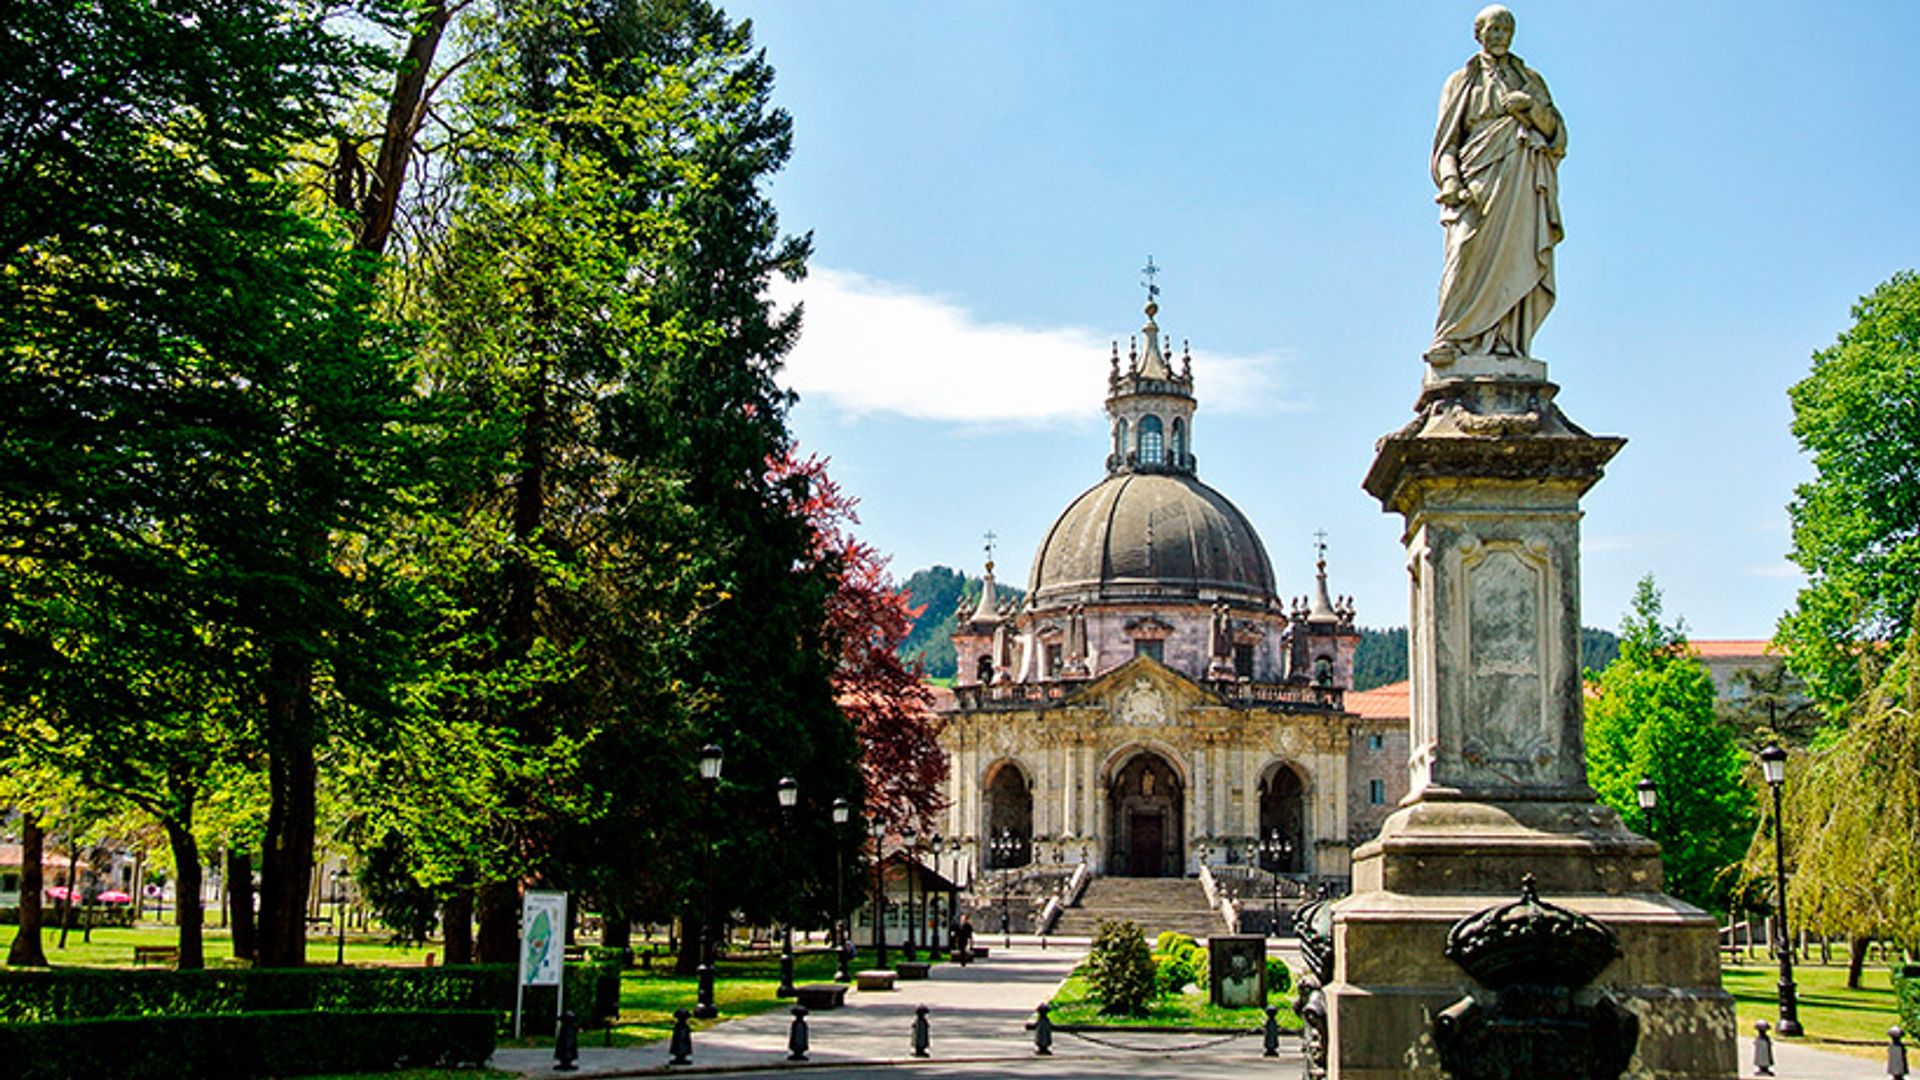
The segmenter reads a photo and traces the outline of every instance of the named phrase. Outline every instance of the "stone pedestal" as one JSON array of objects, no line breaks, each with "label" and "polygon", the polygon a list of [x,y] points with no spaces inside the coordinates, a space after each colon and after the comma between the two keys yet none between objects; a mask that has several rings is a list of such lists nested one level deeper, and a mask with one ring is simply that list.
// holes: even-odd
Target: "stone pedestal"
[{"label": "stone pedestal", "polygon": [[1411,595],[1411,786],[1408,800],[1353,858],[1354,894],[1336,906],[1334,982],[1328,986],[1330,1072],[1342,1079],[1443,1076],[1433,1041],[1433,1016],[1465,995],[1486,993],[1443,953],[1448,928],[1464,917],[1517,896],[1523,875],[1534,874],[1541,897],[1599,921],[1615,933],[1625,953],[1581,993],[1607,996],[1639,1016],[1641,1039],[1627,1075],[1637,1078],[1731,1078],[1737,1073],[1732,999],[1720,988],[1715,923],[1706,913],[1663,894],[1657,845],[1626,830],[1615,812],[1597,803],[1585,777],[1580,659],[1578,503],[1625,440],[1587,434],[1559,412],[1544,364],[1531,359],[1466,356],[1427,371],[1413,423],[1381,440],[1365,486],[1388,510],[1403,515]]}]

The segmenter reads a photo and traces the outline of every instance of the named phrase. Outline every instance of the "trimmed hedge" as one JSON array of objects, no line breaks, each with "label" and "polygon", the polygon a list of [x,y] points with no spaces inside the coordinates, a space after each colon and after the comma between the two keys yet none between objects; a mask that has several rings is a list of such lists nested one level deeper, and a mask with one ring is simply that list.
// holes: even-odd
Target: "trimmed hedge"
[{"label": "trimmed hedge", "polygon": [[1900,1017],[1903,1031],[1909,1033],[1920,1032],[1920,964],[1909,964],[1892,968],[1892,983],[1895,994],[1897,1011]]},{"label": "trimmed hedge", "polygon": [[[513,965],[458,965],[435,968],[330,967],[183,971],[61,968],[53,969],[0,969],[0,1023],[67,1021],[121,1017],[209,1015],[274,1012],[335,1012],[492,1010],[505,1022],[515,1004]],[[618,1013],[620,968],[611,964],[570,964],[565,971],[568,1004],[585,1025],[603,1022]],[[527,994],[525,1023],[530,1031],[553,1028],[553,994],[545,989]]]},{"label": "trimmed hedge", "polygon": [[494,1050],[498,1016],[493,1010],[412,1011],[267,1012],[232,1015],[144,1016],[0,1025],[0,1060],[18,1080],[56,1080],[111,1077],[115,1080],[159,1080],[187,1076],[217,1080],[339,1072],[383,1071],[401,1067],[483,1064]]}]

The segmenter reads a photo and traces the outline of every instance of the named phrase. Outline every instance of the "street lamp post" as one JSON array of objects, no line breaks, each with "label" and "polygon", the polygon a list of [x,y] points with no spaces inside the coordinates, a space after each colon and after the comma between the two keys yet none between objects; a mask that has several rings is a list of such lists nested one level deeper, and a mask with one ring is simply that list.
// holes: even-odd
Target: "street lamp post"
[{"label": "street lamp post", "polygon": [[914,901],[914,872],[918,862],[916,850],[916,831],[910,824],[900,830],[903,855],[907,857],[903,867],[905,875],[906,895],[902,919],[905,924],[905,937],[902,956],[908,961],[917,961],[917,948],[916,917]]},{"label": "street lamp post", "polygon": [[335,900],[334,920],[336,924],[336,966],[344,966],[345,910],[345,892],[348,873],[346,860],[342,857],[331,875],[335,886]]},{"label": "street lamp post", "polygon": [[725,752],[718,744],[708,744],[701,749],[699,770],[706,792],[706,839],[705,852],[706,872],[703,876],[706,884],[705,909],[701,918],[700,964],[698,970],[697,1002],[693,1014],[696,1018],[709,1019],[719,1016],[714,996],[715,928],[713,924],[717,917],[714,911],[713,874],[713,794],[719,785]]},{"label": "street lamp post", "polygon": [[1778,987],[1778,1004],[1779,1016],[1775,1031],[1782,1036],[1802,1036],[1803,1030],[1797,1018],[1797,997],[1793,976],[1793,944],[1789,929],[1786,896],[1786,875],[1784,861],[1784,837],[1783,798],[1787,753],[1775,743],[1770,743],[1760,754],[1764,775],[1773,792],[1776,859],[1776,914],[1778,926],[1778,952],[1780,967]]},{"label": "street lamp post", "polygon": [[874,862],[875,870],[872,912],[874,927],[874,945],[876,953],[876,968],[884,969],[887,965],[887,946],[884,922],[886,903],[884,884],[884,823],[876,812],[870,816],[869,820],[874,842]]},{"label": "street lamp post", "polygon": [[1637,800],[1647,826],[1647,837],[1654,840],[1657,831],[1656,820],[1656,811],[1658,800],[1658,786],[1652,778],[1643,778],[1637,783],[1635,791]]},{"label": "street lamp post", "polygon": [[[930,959],[940,959],[945,953],[941,933],[942,921],[939,895],[927,891],[926,896],[928,932],[930,936],[929,955]],[[945,838],[937,832],[928,840],[934,863],[934,877],[944,880],[942,872]]]},{"label": "street lamp post", "polygon": [[[776,990],[776,996],[782,998],[795,996],[796,992],[793,982],[794,956],[793,950],[792,905],[792,895],[790,890],[786,899],[781,962],[781,981]],[[779,782],[776,789],[783,829],[787,834],[788,844],[792,843],[791,826],[792,816],[798,795],[798,785],[792,777],[783,777]]]},{"label": "street lamp post", "polygon": [[831,813],[834,830],[834,846],[836,861],[835,943],[838,960],[836,979],[841,982],[851,981],[851,974],[849,968],[852,945],[844,900],[844,839],[841,828],[850,820],[850,806],[845,798],[837,798],[833,801]]},{"label": "street lamp post", "polygon": [[1292,851],[1292,843],[1282,837],[1278,828],[1269,830],[1260,848],[1273,868],[1269,871],[1271,888],[1270,907],[1269,936],[1276,938],[1280,936],[1278,914],[1279,866]]},{"label": "street lamp post", "polygon": [[1010,828],[1003,828],[1000,833],[992,837],[989,845],[1001,872],[1002,900],[1001,928],[1003,932],[1005,948],[1011,949],[1010,908],[1011,865],[1019,850],[1019,839]]}]

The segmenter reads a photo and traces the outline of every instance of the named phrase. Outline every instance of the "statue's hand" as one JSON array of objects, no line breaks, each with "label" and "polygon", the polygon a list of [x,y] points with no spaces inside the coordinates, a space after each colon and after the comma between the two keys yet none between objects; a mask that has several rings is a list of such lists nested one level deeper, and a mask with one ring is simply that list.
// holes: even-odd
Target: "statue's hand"
[{"label": "statue's hand", "polygon": [[1522,91],[1513,91],[1506,96],[1503,103],[1504,107],[1509,114],[1518,117],[1523,117],[1534,107],[1534,99],[1528,94]]},{"label": "statue's hand", "polygon": [[1455,179],[1449,178],[1443,185],[1435,197],[1435,202],[1445,207],[1452,208],[1457,208],[1466,202],[1468,197],[1465,188]]}]

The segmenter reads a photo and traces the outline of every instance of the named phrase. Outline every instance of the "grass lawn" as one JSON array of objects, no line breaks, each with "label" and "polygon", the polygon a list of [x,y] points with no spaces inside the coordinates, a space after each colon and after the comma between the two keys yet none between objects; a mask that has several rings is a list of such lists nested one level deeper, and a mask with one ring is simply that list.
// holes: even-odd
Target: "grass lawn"
[{"label": "grass lawn", "polygon": [[[1089,981],[1076,971],[1062,986],[1051,1001],[1050,1017],[1055,1024],[1111,1026],[1166,1026],[1247,1030],[1261,1028],[1266,1021],[1262,1009],[1230,1009],[1212,1006],[1207,991],[1191,987],[1178,997],[1160,999],[1151,1004],[1147,1016],[1127,1017],[1102,1014]],[[1279,1007],[1278,1019],[1283,1030],[1297,1030],[1299,1025],[1285,994],[1269,994],[1270,1003]]]},{"label": "grass lawn", "polygon": [[[170,925],[148,922],[129,928],[109,927],[95,928],[88,943],[80,930],[69,931],[66,949],[58,949],[59,929],[42,931],[42,945],[52,966],[132,967],[133,945],[176,945],[178,930]],[[348,964],[391,966],[417,966],[423,964],[428,953],[440,953],[438,944],[397,946],[389,944],[383,931],[360,933],[347,932],[344,957]],[[230,935],[227,930],[209,927],[205,932],[205,954],[210,967],[231,956]],[[308,963],[317,966],[333,964],[336,954],[336,938],[309,937],[307,952]],[[17,926],[0,926],[0,959],[15,936]]]},{"label": "grass lawn", "polygon": [[[1884,1060],[1888,1029],[1899,1023],[1888,968],[1866,966],[1859,991],[1846,989],[1846,966],[1796,965],[1794,979],[1797,991],[1798,1017],[1807,1036],[1791,1041],[1817,1048]],[[1765,962],[1723,966],[1723,985],[1735,998],[1744,1059],[1757,1020],[1778,1021],[1778,967]]]}]

